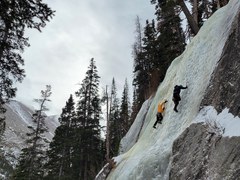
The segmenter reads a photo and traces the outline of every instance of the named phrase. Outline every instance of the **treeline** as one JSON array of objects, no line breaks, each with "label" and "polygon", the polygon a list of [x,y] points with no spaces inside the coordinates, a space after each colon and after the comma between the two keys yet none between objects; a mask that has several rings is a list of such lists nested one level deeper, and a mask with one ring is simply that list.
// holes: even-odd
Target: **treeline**
[{"label": "treeline", "polygon": [[[13,175],[13,179],[79,179],[94,179],[97,173],[106,162],[106,141],[101,135],[103,128],[100,123],[102,115],[101,107],[104,100],[106,100],[106,94],[102,99],[99,95],[99,78],[97,68],[94,59],[92,58],[85,77],[82,82],[79,90],[75,93],[76,97],[76,104],[72,95],[68,99],[59,119],[60,125],[55,131],[55,135],[50,143],[49,148],[46,147],[46,139],[43,138],[43,133],[47,130],[45,126],[45,116],[43,112],[47,110],[45,103],[50,100],[49,97],[51,94],[51,87],[48,85],[46,90],[42,91],[42,95],[40,99],[36,100],[39,103],[40,107],[33,115],[33,122],[35,122],[36,126],[28,126],[32,133],[28,133],[27,148],[23,149],[17,166]],[[113,78],[109,100],[110,104],[108,107],[110,111],[108,115],[109,119],[109,129],[111,129],[109,136],[110,143],[109,156],[112,157],[117,155],[121,138],[125,135],[131,125],[130,120],[130,109],[127,80],[124,85],[121,102],[117,96],[117,91],[114,78]]]}]

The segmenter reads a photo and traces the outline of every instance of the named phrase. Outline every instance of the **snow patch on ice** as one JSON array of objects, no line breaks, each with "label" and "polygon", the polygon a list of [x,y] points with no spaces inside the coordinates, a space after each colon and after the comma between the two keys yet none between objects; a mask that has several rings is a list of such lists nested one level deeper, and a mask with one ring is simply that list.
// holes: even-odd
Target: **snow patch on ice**
[{"label": "snow patch on ice", "polygon": [[201,122],[208,123],[216,123],[220,129],[224,129],[223,134],[221,135],[230,137],[235,136],[240,136],[240,119],[238,116],[234,117],[235,116],[231,113],[230,113],[228,108],[226,108],[221,112],[218,114],[217,110],[212,106],[206,106],[204,107],[203,107],[197,116],[194,121],[197,123]]}]

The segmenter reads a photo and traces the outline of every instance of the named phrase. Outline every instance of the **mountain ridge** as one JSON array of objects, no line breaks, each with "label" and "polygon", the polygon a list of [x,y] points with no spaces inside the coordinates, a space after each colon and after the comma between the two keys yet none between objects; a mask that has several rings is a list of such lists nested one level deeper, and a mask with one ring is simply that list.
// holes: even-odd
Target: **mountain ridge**
[{"label": "mountain ridge", "polygon": [[[6,109],[5,118],[6,116],[5,123],[6,123],[5,130],[2,137],[1,142],[0,154],[2,165],[0,162],[0,176],[4,177],[8,177],[8,176],[16,165],[17,159],[21,153],[21,149],[27,147],[25,142],[27,139],[26,133],[29,132],[28,126],[34,126],[32,119],[32,115],[35,110],[20,102],[15,100],[11,100],[10,102],[5,105]],[[57,126],[59,126],[58,117],[56,116],[48,116],[45,121],[49,131],[45,133],[45,136],[48,140],[50,142],[54,135],[54,132]]]}]

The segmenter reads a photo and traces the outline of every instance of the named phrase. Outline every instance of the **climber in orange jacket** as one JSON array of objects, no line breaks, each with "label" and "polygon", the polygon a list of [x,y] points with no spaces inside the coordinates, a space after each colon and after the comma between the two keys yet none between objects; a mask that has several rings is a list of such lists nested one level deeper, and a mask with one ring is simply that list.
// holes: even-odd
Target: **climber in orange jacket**
[{"label": "climber in orange jacket", "polygon": [[153,126],[153,128],[156,128],[156,124],[158,123],[162,124],[163,115],[161,114],[164,112],[165,108],[165,103],[169,101],[165,100],[164,101],[159,103],[158,105],[157,116],[156,114],[157,118],[155,119],[157,119]]}]

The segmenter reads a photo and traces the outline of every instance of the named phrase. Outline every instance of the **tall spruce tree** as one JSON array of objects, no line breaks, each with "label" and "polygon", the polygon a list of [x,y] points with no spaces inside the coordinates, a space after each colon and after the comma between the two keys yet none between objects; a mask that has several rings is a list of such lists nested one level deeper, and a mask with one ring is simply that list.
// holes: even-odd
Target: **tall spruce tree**
[{"label": "tall spruce tree", "polygon": [[113,77],[111,88],[111,96],[110,111],[109,115],[110,127],[109,126],[110,134],[109,132],[110,140],[110,157],[116,156],[118,154],[120,139],[121,141],[120,117],[119,100],[117,96],[117,91],[115,81]]},{"label": "tall spruce tree", "polygon": [[46,147],[45,146],[47,141],[45,137],[44,139],[43,132],[44,134],[47,130],[47,129],[45,125],[45,120],[46,116],[44,112],[48,110],[46,106],[46,102],[51,100],[49,98],[51,94],[51,86],[47,84],[46,89],[47,90],[42,90],[41,93],[41,98],[39,99],[35,99],[36,102],[39,103],[39,109],[35,111],[35,112],[32,116],[33,122],[36,124],[33,126],[28,126],[31,132],[26,134],[29,138],[27,142],[28,147],[24,148],[21,153],[19,163],[17,166],[13,176],[13,179],[18,180],[25,180],[42,179],[44,174],[44,172],[43,165],[46,157],[45,156],[45,151]]},{"label": "tall spruce tree", "polygon": [[65,106],[62,110],[62,112],[59,119],[60,125],[55,131],[55,134],[51,143],[50,144],[49,150],[47,152],[48,161],[45,167],[46,173],[47,171],[47,177],[46,175],[45,179],[50,179],[54,180],[55,179],[59,180],[68,179],[73,179],[72,161],[73,139],[74,139],[73,135],[74,133],[73,128],[75,124],[75,119],[76,117],[75,112],[74,101],[72,96],[71,94]]},{"label": "tall spruce tree", "polygon": [[126,78],[123,91],[122,96],[120,108],[120,127],[119,127],[121,131],[121,136],[119,137],[123,138],[128,131],[131,125],[130,116],[130,107],[129,94],[128,83]]},{"label": "tall spruce tree", "polygon": [[132,53],[134,61],[133,66],[133,73],[134,75],[132,85],[133,83],[134,88],[134,92],[135,98],[133,98],[134,109],[134,113],[131,117],[131,121],[133,121],[134,120],[136,116],[136,112],[138,112],[141,107],[142,104],[148,96],[149,79],[148,70],[148,63],[144,57],[143,46],[143,41],[142,43],[143,35],[143,30],[140,21],[140,17],[139,19],[138,15],[135,21],[136,28],[135,33],[136,33],[135,37],[135,41],[133,45],[133,48]]},{"label": "tall spruce tree", "polygon": [[143,42],[143,46],[144,58],[146,62],[147,65],[148,63],[148,67],[147,68],[149,72],[152,72],[154,68],[154,66],[159,66],[157,54],[157,41],[156,43],[157,37],[157,33],[155,27],[155,22],[153,19],[151,23],[150,24],[148,20],[146,20],[146,25],[144,29],[144,35],[142,40]]},{"label": "tall spruce tree", "polygon": [[151,23],[147,20],[146,25],[144,29],[144,36],[142,40],[143,42],[143,51],[144,59],[146,63],[147,76],[145,77],[147,80],[148,84],[144,85],[145,90],[146,88],[147,94],[147,98],[154,92],[155,92],[158,86],[160,81],[162,81],[165,75],[165,74],[162,70],[162,66],[163,64],[161,56],[161,52],[159,50],[159,43],[157,40],[157,35],[158,33],[155,26],[155,22],[153,19]]},{"label": "tall spruce tree", "polygon": [[103,147],[102,148],[103,143],[100,134],[100,124],[99,124],[101,109],[100,104],[100,100],[98,92],[99,90],[99,77],[97,73],[97,68],[93,57],[90,61],[90,64],[86,73],[86,76],[82,82],[81,87],[76,93],[78,98],[76,110],[77,114],[76,125],[75,134],[76,132],[75,142],[75,146],[73,150],[73,156],[74,160],[73,165],[74,175],[74,179],[85,180],[90,179],[94,179],[95,176],[100,169],[104,158],[104,155],[102,151]]},{"label": "tall spruce tree", "polygon": [[185,39],[183,31],[181,27],[181,20],[179,16],[179,12],[177,8],[176,9],[176,4],[174,0],[159,0],[157,5],[156,14],[158,22],[158,26],[157,28],[159,35],[157,40],[159,45],[158,50],[161,54],[161,70],[165,76],[165,74],[168,68],[172,61],[184,51],[185,47]]},{"label": "tall spruce tree", "polygon": [[119,108],[119,100],[117,97],[117,91],[115,81],[114,77],[112,80],[112,83],[110,93],[108,93],[107,85],[105,91],[105,92],[102,99],[102,102],[106,102],[106,141],[105,139],[106,147],[106,161],[110,163],[111,163],[111,157],[116,156],[118,152],[119,143],[121,139],[120,137],[121,133],[119,119],[120,121],[119,116],[120,111]]},{"label": "tall spruce tree", "polygon": [[130,121],[133,123],[140,109],[140,106],[138,102],[138,97],[136,91],[136,86],[134,86],[133,89],[133,97],[131,110]]},{"label": "tall spruce tree", "polygon": [[[21,54],[26,46],[29,46],[28,39],[24,36],[25,28],[32,28],[36,29],[40,31],[46,24],[46,20],[47,22],[52,17],[54,13],[47,5],[40,0],[1,0],[0,3],[0,114],[5,112],[3,105],[11,98],[15,96],[17,88],[13,86],[15,81],[20,82],[24,79],[24,71],[21,66],[25,64]],[[4,126],[3,122],[4,118],[0,116],[0,126]]]}]

